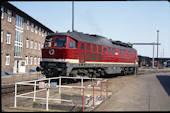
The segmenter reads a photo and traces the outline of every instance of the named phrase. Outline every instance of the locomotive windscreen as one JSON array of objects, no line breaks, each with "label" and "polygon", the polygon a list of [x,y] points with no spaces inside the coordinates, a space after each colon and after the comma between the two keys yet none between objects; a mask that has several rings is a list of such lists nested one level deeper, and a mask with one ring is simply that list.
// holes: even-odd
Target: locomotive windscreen
[{"label": "locomotive windscreen", "polygon": [[66,38],[56,38],[55,41],[54,47],[65,47],[66,45]]}]

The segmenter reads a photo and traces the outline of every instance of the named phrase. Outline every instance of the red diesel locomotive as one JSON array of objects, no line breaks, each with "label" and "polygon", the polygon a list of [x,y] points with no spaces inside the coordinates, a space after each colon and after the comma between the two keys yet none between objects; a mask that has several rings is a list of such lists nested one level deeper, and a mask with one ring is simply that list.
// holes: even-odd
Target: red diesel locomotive
[{"label": "red diesel locomotive", "polygon": [[103,76],[106,74],[110,74],[121,73],[122,75],[129,74],[133,74],[135,71],[135,64],[137,69],[138,65],[138,62],[137,51],[129,44],[118,41],[113,41],[101,36],[96,35],[84,34],[85,33],[75,31],[71,32],[67,31],[69,32],[59,33],[55,33],[49,34],[46,38],[45,42],[44,47],[42,50],[42,60],[40,63],[40,67],[37,68],[37,70],[41,70],[42,74],[46,74],[46,77],[68,76],[74,76],[72,77],[78,76],[76,75],[83,76],[94,77]]}]

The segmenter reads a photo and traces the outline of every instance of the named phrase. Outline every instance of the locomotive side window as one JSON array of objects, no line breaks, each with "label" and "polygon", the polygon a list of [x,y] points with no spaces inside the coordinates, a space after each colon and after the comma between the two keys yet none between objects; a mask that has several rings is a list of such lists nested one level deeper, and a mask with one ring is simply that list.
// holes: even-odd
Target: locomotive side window
[{"label": "locomotive side window", "polygon": [[84,49],[84,43],[81,43],[81,49]]},{"label": "locomotive side window", "polygon": [[98,45],[98,52],[102,52],[102,46]]},{"label": "locomotive side window", "polygon": [[104,48],[104,51],[107,51],[107,48]]},{"label": "locomotive side window", "polygon": [[56,38],[54,46],[57,47],[65,47],[66,45],[66,38]]},{"label": "locomotive side window", "polygon": [[130,51],[128,51],[128,55],[130,56]]},{"label": "locomotive side window", "polygon": [[96,60],[96,54],[92,54],[92,60]]},{"label": "locomotive side window", "polygon": [[87,43],[87,45],[86,46],[88,51],[92,50],[91,49],[91,44]]},{"label": "locomotive side window", "polygon": [[90,57],[90,53],[86,53],[86,60],[91,60]]},{"label": "locomotive side window", "polygon": [[101,54],[98,54],[98,61],[101,61]]},{"label": "locomotive side window", "polygon": [[76,42],[72,41],[69,41],[69,47],[72,48],[76,48]]},{"label": "locomotive side window", "polygon": [[45,44],[44,47],[51,47],[53,42],[53,38],[48,38],[45,40]]},{"label": "locomotive side window", "polygon": [[110,53],[110,48],[108,48],[108,53]]},{"label": "locomotive side window", "polygon": [[93,49],[92,47],[93,51],[95,51],[97,50],[97,45],[94,45],[93,43]]},{"label": "locomotive side window", "polygon": [[124,49],[123,51],[123,56],[124,54]]},{"label": "locomotive side window", "polygon": [[73,48],[73,42],[71,41],[69,41],[69,47],[72,48]]},{"label": "locomotive side window", "polygon": [[121,54],[121,50],[119,50],[119,54]]},{"label": "locomotive side window", "polygon": [[114,49],[112,47],[112,53],[114,53]]},{"label": "locomotive side window", "polygon": [[73,41],[73,48],[76,48],[76,42]]}]

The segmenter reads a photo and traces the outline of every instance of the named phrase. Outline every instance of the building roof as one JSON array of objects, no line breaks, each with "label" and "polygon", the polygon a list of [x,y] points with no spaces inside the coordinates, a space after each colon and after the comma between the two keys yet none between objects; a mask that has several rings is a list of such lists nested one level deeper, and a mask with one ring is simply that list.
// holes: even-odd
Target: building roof
[{"label": "building roof", "polygon": [[32,22],[33,22],[37,23],[35,24],[42,27],[40,28],[44,28],[48,30],[48,31],[55,32],[53,31],[47,27],[45,26],[41,23],[27,14],[19,9],[13,5],[9,3],[6,1],[1,1],[1,6],[5,6],[6,7],[10,10],[13,11],[19,15],[27,19]]}]

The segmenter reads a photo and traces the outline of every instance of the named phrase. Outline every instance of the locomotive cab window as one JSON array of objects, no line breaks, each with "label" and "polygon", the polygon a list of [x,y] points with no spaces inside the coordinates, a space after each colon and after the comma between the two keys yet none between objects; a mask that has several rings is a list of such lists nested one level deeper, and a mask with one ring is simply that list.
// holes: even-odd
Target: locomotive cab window
[{"label": "locomotive cab window", "polygon": [[72,48],[76,48],[76,42],[72,41],[69,41],[69,47]]},{"label": "locomotive cab window", "polygon": [[53,38],[46,38],[44,47],[51,47],[53,42]]},{"label": "locomotive cab window", "polygon": [[71,41],[69,41],[69,47],[72,48],[73,48],[73,42]]},{"label": "locomotive cab window", "polygon": [[57,47],[65,47],[66,45],[66,38],[57,38],[56,37],[54,46]]}]

